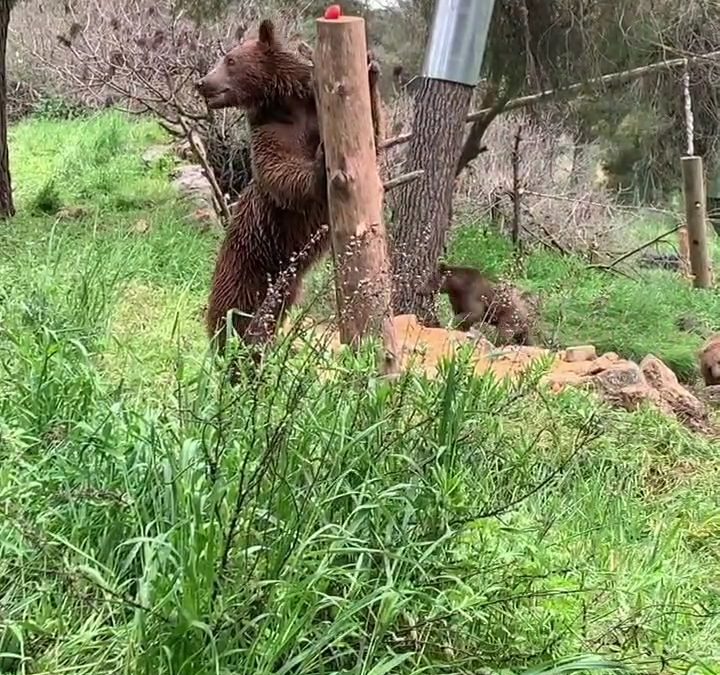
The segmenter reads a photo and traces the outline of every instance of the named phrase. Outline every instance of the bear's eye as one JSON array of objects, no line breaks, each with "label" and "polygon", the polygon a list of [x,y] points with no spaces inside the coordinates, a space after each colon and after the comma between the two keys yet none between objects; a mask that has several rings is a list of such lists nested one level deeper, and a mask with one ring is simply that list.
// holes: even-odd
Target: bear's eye
[{"label": "bear's eye", "polygon": [[227,65],[231,67],[235,65],[235,59],[229,56],[227,58],[226,56],[226,61]]}]

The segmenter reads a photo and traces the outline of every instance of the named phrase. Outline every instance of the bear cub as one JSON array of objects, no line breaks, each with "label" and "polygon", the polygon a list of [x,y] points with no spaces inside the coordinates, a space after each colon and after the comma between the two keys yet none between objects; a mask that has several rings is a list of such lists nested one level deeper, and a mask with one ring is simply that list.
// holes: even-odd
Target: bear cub
[{"label": "bear cub", "polygon": [[492,281],[475,268],[458,266],[452,266],[441,263],[437,269],[440,280],[438,292],[447,294],[454,314],[454,320],[460,330],[468,332],[476,323],[485,323],[497,328],[498,338],[501,344],[533,345],[537,342],[533,336],[534,312],[525,296],[516,288],[510,285],[496,283]]}]

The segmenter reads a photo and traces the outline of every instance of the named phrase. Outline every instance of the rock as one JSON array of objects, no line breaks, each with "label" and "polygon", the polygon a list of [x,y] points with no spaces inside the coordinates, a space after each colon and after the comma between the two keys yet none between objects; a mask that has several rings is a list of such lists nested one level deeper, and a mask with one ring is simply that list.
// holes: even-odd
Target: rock
[{"label": "rock", "polygon": [[212,188],[204,173],[203,169],[200,165],[192,164],[182,165],[177,171],[173,184],[183,195],[193,200],[201,200],[212,204],[213,195]]},{"label": "rock", "polygon": [[582,346],[578,346],[566,348],[564,351],[563,358],[564,361],[572,363],[584,361],[591,361],[597,359],[596,348],[592,345],[586,345]]},{"label": "rock", "polygon": [[476,353],[483,354],[487,354],[496,351],[496,346],[484,337],[479,335],[479,336],[471,338],[474,344],[474,349]]},{"label": "rock", "polygon": [[636,411],[644,404],[649,404],[664,408],[662,399],[658,392],[646,383],[641,383],[627,386],[621,389],[616,400],[624,409],[631,412]]},{"label": "rock", "polygon": [[155,145],[147,148],[142,157],[143,162],[148,165],[156,164],[156,163],[172,154],[172,147],[168,145]]},{"label": "rock", "polygon": [[220,221],[215,211],[213,199],[213,190],[200,165],[189,164],[180,167],[173,182],[174,187],[196,208],[193,217],[197,222],[205,224],[209,222],[219,225]]},{"label": "rock", "polygon": [[640,367],[635,363],[628,361],[617,361],[608,368],[593,375],[591,379],[593,385],[604,395],[611,398],[618,397],[622,389],[631,386],[644,384],[644,379]]},{"label": "rock", "polygon": [[707,429],[709,425],[708,411],[701,401],[680,384],[674,372],[658,358],[651,354],[643,359],[640,365],[640,369],[646,381],[659,395],[668,411],[672,412],[679,420],[696,429]]},{"label": "rock", "polygon": [[219,219],[214,209],[206,208],[198,208],[190,215],[190,219],[203,231],[210,230],[213,226],[221,224],[220,223]]},{"label": "rock", "polygon": [[178,157],[183,160],[191,162],[195,160],[195,155],[191,145],[189,141],[185,139],[178,144],[175,151]]},{"label": "rock", "polygon": [[132,231],[139,234],[143,234],[149,232],[149,225],[148,221],[144,219],[139,219],[132,227]]},{"label": "rock", "polygon": [[712,385],[704,387],[702,394],[706,401],[713,405],[720,405],[720,385]]},{"label": "rock", "polygon": [[553,392],[558,393],[568,387],[579,388],[587,385],[588,378],[572,371],[560,372],[551,371],[543,380],[550,388]]},{"label": "rock", "polygon": [[614,367],[617,363],[622,362],[616,355],[610,354],[603,355],[591,361],[585,361],[569,362],[564,360],[561,352],[559,360],[554,365],[553,370],[553,374],[557,374],[560,378],[567,374],[587,378]]},{"label": "rock", "polygon": [[57,217],[63,219],[77,219],[82,218],[89,215],[89,211],[86,207],[80,206],[68,206],[61,209],[57,212]]}]

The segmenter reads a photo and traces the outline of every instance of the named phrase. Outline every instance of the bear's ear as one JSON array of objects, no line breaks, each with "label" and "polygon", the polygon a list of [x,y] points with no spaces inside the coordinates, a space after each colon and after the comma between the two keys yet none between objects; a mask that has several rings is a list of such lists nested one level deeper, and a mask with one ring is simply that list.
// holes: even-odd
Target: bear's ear
[{"label": "bear's ear", "polygon": [[275,30],[273,22],[267,19],[260,24],[259,29],[259,41],[264,44],[268,46],[274,45],[275,41]]}]

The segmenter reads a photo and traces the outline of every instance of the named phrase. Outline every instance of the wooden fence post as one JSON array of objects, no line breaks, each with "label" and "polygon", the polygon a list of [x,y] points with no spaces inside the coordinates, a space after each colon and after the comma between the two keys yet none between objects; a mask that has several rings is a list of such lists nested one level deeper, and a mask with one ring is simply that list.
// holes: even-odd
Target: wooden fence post
[{"label": "wooden fence post", "polygon": [[697,288],[709,288],[712,284],[712,273],[707,241],[707,226],[705,192],[703,166],[702,158],[698,156],[686,156],[681,159],[683,185],[691,270],[693,277],[693,285]]},{"label": "wooden fence post", "polygon": [[317,94],[328,181],[328,195],[332,248],[335,265],[335,281],[341,343],[356,346],[365,335],[382,337],[384,348],[380,369],[386,373],[397,372],[397,350],[391,310],[391,273],[383,214],[383,190],[377,166],[368,75],[365,23],[362,18],[346,16],[335,19],[317,19],[317,40],[314,61]]}]

